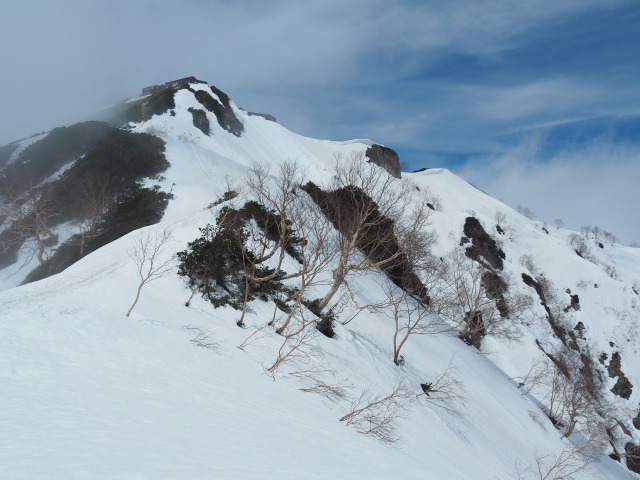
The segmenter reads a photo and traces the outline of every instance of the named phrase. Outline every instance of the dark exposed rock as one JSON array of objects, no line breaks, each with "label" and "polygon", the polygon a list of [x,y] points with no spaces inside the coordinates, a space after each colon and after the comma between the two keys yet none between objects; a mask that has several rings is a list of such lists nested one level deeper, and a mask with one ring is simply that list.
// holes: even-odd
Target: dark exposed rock
[{"label": "dark exposed rock", "polygon": [[580,303],[578,294],[574,294],[576,295],[571,295],[571,309],[572,307],[575,311],[579,311],[580,309]]},{"label": "dark exposed rock", "polygon": [[555,334],[566,346],[567,344],[566,338],[568,335],[567,330],[562,326],[558,324],[547,303],[543,286],[526,273],[522,273],[523,282],[528,286],[532,287],[537,293],[541,303],[547,313],[547,319]]},{"label": "dark exposed rock", "polygon": [[429,299],[426,288],[412,268],[408,259],[405,254],[397,255],[399,246],[393,230],[394,226],[394,221],[380,213],[374,201],[364,191],[359,188],[351,186],[330,191],[324,191],[313,182],[309,182],[301,188],[308,193],[334,227],[346,233],[354,226],[353,213],[356,205],[370,204],[372,208],[367,208],[369,217],[366,222],[369,226],[362,233],[358,239],[357,248],[375,263],[397,256],[394,260],[384,264],[383,270],[392,282],[404,290],[413,294],[429,305]]},{"label": "dark exposed rock", "polygon": [[487,234],[477,218],[471,216],[466,218],[464,226],[464,235],[472,240],[472,246],[468,247],[465,252],[468,257],[481,263],[490,269],[493,268],[499,270],[503,270],[503,261],[506,257],[504,252],[498,246],[496,242],[491,236]]},{"label": "dark exposed rock", "polygon": [[487,297],[495,301],[496,307],[502,318],[507,318],[509,315],[509,310],[504,295],[507,292],[508,286],[501,276],[492,271],[487,271],[482,274],[481,280],[481,284],[485,291]]},{"label": "dark exposed rock", "polygon": [[640,410],[639,410],[637,415],[633,418],[632,422],[634,427],[638,430],[640,430]]},{"label": "dark exposed rock", "polygon": [[210,126],[209,121],[204,110],[199,109],[189,108],[188,111],[192,114],[193,120],[193,125],[200,130],[206,135],[210,135]]},{"label": "dark exposed rock", "polygon": [[631,472],[640,473],[640,446],[634,444],[630,442],[625,445],[625,455],[627,467]]},{"label": "dark exposed rock", "polygon": [[618,377],[617,382],[611,390],[614,394],[626,399],[628,399],[631,395],[633,386],[621,369],[621,358],[618,352],[614,352],[609,365],[607,368],[609,376],[612,378]]},{"label": "dark exposed rock", "polygon": [[401,172],[399,158],[396,152],[392,149],[376,144],[374,144],[366,150],[365,155],[371,162],[385,169],[388,173],[397,178],[401,178]]},{"label": "dark exposed rock", "polygon": [[237,137],[241,135],[244,130],[244,126],[241,121],[237,118],[231,106],[229,97],[223,92],[213,86],[210,86],[211,91],[220,99],[220,102],[207,92],[203,90],[192,91],[197,99],[205,109],[214,113],[220,126]]},{"label": "dark exposed rock", "polygon": [[461,333],[459,338],[469,345],[474,347],[479,350],[481,347],[482,338],[486,335],[486,331],[481,311],[476,311],[474,312],[465,312],[465,322],[469,327],[467,333]]}]

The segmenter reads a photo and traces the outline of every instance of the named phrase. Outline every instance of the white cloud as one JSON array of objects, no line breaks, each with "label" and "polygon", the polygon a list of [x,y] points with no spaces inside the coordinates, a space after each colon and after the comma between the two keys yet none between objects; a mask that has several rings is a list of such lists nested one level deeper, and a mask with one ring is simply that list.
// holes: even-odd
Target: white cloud
[{"label": "white cloud", "polygon": [[518,205],[526,206],[536,213],[538,219],[550,222],[556,218],[561,218],[569,228],[576,229],[584,225],[596,225],[613,233],[624,243],[640,240],[640,225],[637,220],[637,210],[639,205],[638,182],[640,178],[640,148],[602,143],[596,143],[582,148],[562,151],[545,160],[541,158],[538,141],[533,138],[518,147],[492,158],[477,159],[457,172],[464,178],[493,196],[514,207]]}]

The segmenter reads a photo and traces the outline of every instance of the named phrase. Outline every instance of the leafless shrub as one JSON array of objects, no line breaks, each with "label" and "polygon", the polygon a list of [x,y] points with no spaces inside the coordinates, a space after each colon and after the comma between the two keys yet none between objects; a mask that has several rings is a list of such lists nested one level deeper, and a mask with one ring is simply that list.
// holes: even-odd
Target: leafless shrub
[{"label": "leafless shrub", "polygon": [[602,233],[602,237],[605,242],[611,245],[618,242],[618,240],[616,236],[612,233],[607,231],[603,231]]},{"label": "leafless shrub", "polygon": [[558,231],[560,228],[564,228],[565,225],[562,219],[558,218],[555,218],[552,223],[556,228]]},{"label": "leafless shrub", "polygon": [[238,349],[243,350],[249,346],[257,342],[261,339],[264,338],[268,335],[268,331],[269,323],[265,323],[260,326],[254,329],[254,331],[241,342],[237,347]]},{"label": "leafless shrub", "polygon": [[371,435],[386,444],[392,444],[398,441],[399,437],[396,432],[399,420],[406,411],[406,404],[413,394],[404,383],[400,382],[393,385],[392,391],[385,395],[375,396],[368,390],[363,390],[357,399],[352,402],[348,413],[338,420],[353,428],[358,432],[367,435]]},{"label": "leafless shrub", "polygon": [[532,255],[526,254],[522,254],[519,259],[519,263],[529,271],[529,272],[535,276],[539,273],[539,269],[534,260]]},{"label": "leafless shrub", "polygon": [[[433,304],[436,312],[460,331],[460,337],[478,346],[481,338],[487,335],[509,340],[518,340],[521,335],[518,321],[531,305],[530,296],[514,293],[515,289],[508,287],[514,283],[507,277],[490,282],[487,268],[464,255],[460,250],[456,249],[442,259],[446,269],[438,282],[438,288],[431,290]],[[498,303],[502,308],[498,310]]]},{"label": "leafless shrub", "polygon": [[588,468],[593,459],[582,449],[573,445],[565,445],[560,453],[554,456],[535,454],[533,464],[523,465],[517,461],[515,465],[515,474],[511,477],[519,480],[570,480]]},{"label": "leafless shrub", "polygon": [[335,378],[336,372],[329,370],[313,368],[291,372],[288,374],[311,384],[307,387],[300,388],[301,391],[308,393],[315,393],[333,402],[337,402],[347,400],[348,396],[348,391],[352,386],[343,381],[336,382],[328,380],[326,377],[331,377]]},{"label": "leafless shrub", "polygon": [[310,357],[309,341],[319,332],[315,327],[315,322],[306,320],[302,315],[296,318],[296,322],[291,324],[291,328],[287,333],[283,335],[283,340],[279,348],[273,363],[264,371],[274,379],[277,371],[286,363],[295,365],[308,361]]},{"label": "leafless shrub", "polygon": [[460,378],[458,370],[453,363],[453,358],[444,371],[436,375],[432,382],[421,384],[423,393],[418,396],[424,396],[425,401],[430,404],[456,415],[462,415],[462,410],[465,405],[466,397],[465,388]]},{"label": "leafless shrub", "polygon": [[134,301],[128,310],[125,316],[129,317],[133,309],[139,300],[142,288],[147,284],[157,279],[167,275],[173,270],[175,263],[173,255],[168,257],[163,255],[168,243],[172,239],[172,234],[170,230],[165,229],[161,231],[155,230],[148,230],[137,234],[127,252],[129,256],[135,263],[140,280]]},{"label": "leafless shrub", "polygon": [[516,207],[516,211],[524,216],[528,219],[533,221],[536,217],[536,215],[530,208],[519,205]]},{"label": "leafless shrub", "polygon": [[607,414],[608,407],[602,394],[602,386],[594,384],[590,375],[586,374],[580,356],[572,352],[564,350],[554,356],[554,361],[549,364],[548,375],[544,381],[546,393],[542,398],[549,417],[565,438],[571,437],[578,429],[590,447],[601,447],[607,440],[606,433],[608,419]]},{"label": "leafless shrub", "polygon": [[[42,266],[49,258],[48,248],[57,243],[57,236],[53,230],[58,211],[55,202],[56,196],[53,184],[46,183],[38,186],[32,181],[27,179],[9,184],[3,184],[2,188],[6,202],[0,214],[6,217],[3,223],[7,225],[2,233],[3,240],[0,248],[5,252],[11,245],[27,243],[25,251],[26,255],[24,266],[35,257]],[[9,181],[4,177],[5,182]]]},{"label": "leafless shrub", "polygon": [[80,255],[84,255],[84,248],[87,240],[97,235],[97,231],[100,220],[110,207],[114,204],[115,200],[113,193],[114,188],[110,175],[106,173],[90,172],[84,176],[70,187],[77,200],[74,213],[76,217],[75,222],[80,232]]},{"label": "leafless shrub", "polygon": [[604,264],[603,267],[604,272],[611,278],[615,280],[620,280],[620,277],[615,266],[614,266],[610,264]]},{"label": "leafless shrub", "polygon": [[590,225],[585,225],[581,227],[580,228],[580,232],[584,238],[591,238],[589,237],[593,235],[593,227]]},{"label": "leafless shrub", "polygon": [[528,372],[524,376],[515,378],[518,382],[518,388],[522,390],[522,395],[526,395],[534,389],[545,383],[550,374],[550,364],[547,358],[539,357],[532,364]]},{"label": "leafless shrub", "polygon": [[502,211],[497,211],[495,214],[494,218],[496,222],[497,226],[502,227],[506,219],[506,214]]},{"label": "leafless shrub", "polygon": [[571,233],[568,238],[568,243],[573,249],[577,255],[583,258],[588,258],[588,248],[582,236],[575,233]]},{"label": "leafless shrub", "polygon": [[393,362],[397,365],[403,364],[403,358],[400,354],[401,349],[412,335],[435,335],[450,331],[450,327],[445,324],[437,322],[433,316],[430,319],[428,307],[405,291],[397,287],[390,282],[386,282],[383,288],[385,292],[387,301],[383,304],[381,309],[385,315],[392,319],[395,326],[393,338]]}]

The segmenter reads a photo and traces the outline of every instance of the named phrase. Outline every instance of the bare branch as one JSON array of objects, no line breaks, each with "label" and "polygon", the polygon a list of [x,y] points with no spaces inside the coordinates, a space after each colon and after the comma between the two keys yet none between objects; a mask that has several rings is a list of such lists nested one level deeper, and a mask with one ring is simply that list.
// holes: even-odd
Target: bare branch
[{"label": "bare branch", "polygon": [[175,263],[173,255],[168,257],[163,255],[168,243],[171,239],[172,235],[171,231],[165,229],[161,231],[147,229],[136,236],[127,252],[129,256],[136,264],[140,282],[138,286],[136,296],[131,306],[125,315],[129,317],[131,312],[139,300],[142,288],[147,284],[170,273],[174,269]]},{"label": "bare branch", "polygon": [[397,442],[399,438],[396,433],[398,422],[406,410],[406,403],[412,395],[411,391],[401,382],[393,385],[392,391],[384,396],[374,396],[369,390],[363,390],[357,399],[351,402],[351,406],[349,412],[338,420],[344,422],[360,433],[373,436],[385,444],[391,444]]}]

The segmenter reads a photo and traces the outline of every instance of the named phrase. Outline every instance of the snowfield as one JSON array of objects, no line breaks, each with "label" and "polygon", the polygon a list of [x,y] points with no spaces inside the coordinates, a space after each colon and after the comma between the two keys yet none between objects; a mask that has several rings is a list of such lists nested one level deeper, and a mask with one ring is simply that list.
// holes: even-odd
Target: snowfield
[{"label": "snowfield", "polygon": [[[191,292],[175,272],[146,285],[130,318],[125,317],[139,283],[135,265],[127,253],[140,230],[132,233],[92,253],[57,276],[19,287],[22,271],[4,282],[0,298],[0,479],[281,479],[485,479],[540,478],[525,470],[539,461],[543,467],[572,446],[549,421],[534,395],[524,395],[518,384],[536,360],[544,357],[535,340],[548,350],[558,346],[536,293],[521,281],[521,273],[540,274],[551,280],[563,302],[570,303],[566,288],[580,297],[580,310],[567,313],[572,324],[584,323],[584,339],[594,359],[618,352],[633,390],[629,400],[611,395],[612,409],[626,422],[637,414],[640,401],[640,298],[631,287],[640,280],[640,250],[618,245],[589,245],[592,261],[577,256],[567,242],[571,232],[528,219],[442,168],[402,176],[415,187],[416,197],[438,198],[441,207],[432,213],[429,227],[437,232],[436,255],[444,255],[459,243],[465,218],[473,214],[500,243],[506,255],[505,268],[518,291],[535,300],[520,342],[487,338],[480,352],[449,333],[411,337],[402,351],[406,364],[397,367],[392,361],[393,322],[381,312],[363,312],[345,326],[337,322],[335,339],[316,333],[303,348],[303,355],[268,374],[283,339],[264,324],[273,317],[273,303],[253,301],[243,329],[235,325],[240,313],[229,307],[216,308],[196,294],[188,308],[184,306]],[[191,92],[182,89],[176,96],[175,116],[163,115],[133,127],[165,138],[169,167],[160,186],[174,194],[161,223],[142,230],[149,232],[172,231],[172,239],[161,255],[169,260],[216,217],[207,206],[223,195],[229,182],[239,184],[253,162],[277,163],[295,158],[317,184],[329,179],[333,156],[365,151],[372,141],[329,142],[298,136],[278,124],[233,108],[246,129],[239,138],[222,129],[210,112],[211,136],[207,136],[194,127],[188,107],[201,108]],[[378,398],[400,386],[407,390],[398,413],[397,443],[386,444],[339,421],[359,397]],[[603,454],[573,478],[592,480],[640,478]],[[459,384],[459,398],[435,400],[423,394],[420,384],[435,381],[447,369]],[[360,303],[382,299],[382,274],[368,274],[350,280]],[[322,395],[308,391],[319,384],[334,386],[344,395]],[[539,272],[529,272],[520,260],[524,254],[532,257]],[[496,212],[504,212],[504,236],[495,232]],[[631,428],[629,440],[640,443],[640,431]],[[615,266],[617,279],[606,274],[603,265]],[[606,378],[611,389],[617,378]]]}]

